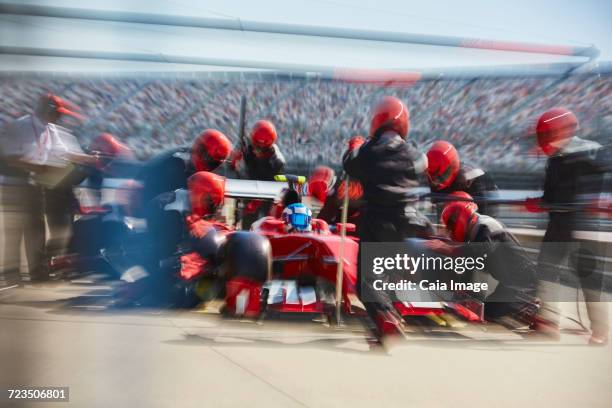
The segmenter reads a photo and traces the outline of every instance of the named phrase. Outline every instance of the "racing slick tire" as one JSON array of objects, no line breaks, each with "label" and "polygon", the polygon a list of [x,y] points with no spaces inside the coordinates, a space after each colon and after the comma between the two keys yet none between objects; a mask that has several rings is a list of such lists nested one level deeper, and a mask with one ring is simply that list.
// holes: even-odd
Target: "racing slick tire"
[{"label": "racing slick tire", "polygon": [[223,267],[225,276],[227,280],[237,277],[242,277],[251,279],[257,282],[265,282],[270,275],[272,262],[271,246],[267,238],[253,232],[245,231],[238,231],[228,236],[227,240],[222,249]]}]

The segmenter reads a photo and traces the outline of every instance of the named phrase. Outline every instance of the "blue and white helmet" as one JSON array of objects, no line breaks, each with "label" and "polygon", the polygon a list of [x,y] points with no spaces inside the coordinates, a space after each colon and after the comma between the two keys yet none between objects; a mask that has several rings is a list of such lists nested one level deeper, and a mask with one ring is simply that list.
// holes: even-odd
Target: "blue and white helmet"
[{"label": "blue and white helmet", "polygon": [[283,221],[287,224],[290,231],[307,232],[311,230],[312,211],[308,207],[301,203],[296,203],[288,206],[283,210],[282,217]]}]

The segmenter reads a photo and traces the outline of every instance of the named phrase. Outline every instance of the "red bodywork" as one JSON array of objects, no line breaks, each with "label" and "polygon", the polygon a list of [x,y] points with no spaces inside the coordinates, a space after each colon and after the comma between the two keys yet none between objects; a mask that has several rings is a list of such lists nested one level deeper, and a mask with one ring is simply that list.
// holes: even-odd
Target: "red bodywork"
[{"label": "red bodywork", "polygon": [[230,280],[226,284],[226,295],[225,299],[226,303],[225,307],[228,313],[242,315],[248,317],[257,317],[261,312],[261,295],[262,287],[261,283],[252,280],[247,278],[237,277]]},{"label": "red bodywork", "polygon": [[[279,273],[275,278],[286,280],[302,278],[309,276],[323,278],[335,286],[336,282],[338,262],[340,258],[342,239],[339,235],[332,234],[304,233],[291,233],[269,237],[272,249],[274,263],[281,266],[277,267],[275,272]],[[357,270],[358,243],[353,239],[348,237],[344,239],[343,266],[343,281],[342,292],[345,303],[345,307],[349,307],[348,294],[356,294]]]}]

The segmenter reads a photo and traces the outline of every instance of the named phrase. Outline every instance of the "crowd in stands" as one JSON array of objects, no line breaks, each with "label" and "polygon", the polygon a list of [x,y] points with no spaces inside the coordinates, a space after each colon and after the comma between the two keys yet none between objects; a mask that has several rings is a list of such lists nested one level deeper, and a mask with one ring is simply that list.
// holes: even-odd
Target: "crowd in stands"
[{"label": "crowd in stands", "polygon": [[411,117],[411,137],[423,151],[435,139],[444,139],[456,144],[464,159],[494,170],[536,169],[543,161],[534,154],[533,143],[528,137],[539,113],[553,106],[564,106],[574,111],[580,120],[581,132],[585,137],[606,143],[610,140],[612,124],[612,74],[561,77],[490,78],[421,80],[409,85],[389,86],[317,79],[296,79],[265,77],[209,78],[134,78],[2,77],[0,83],[3,101],[0,111],[0,124],[30,112],[39,94],[52,91],[79,106],[87,120],[71,126],[84,145],[100,132],[111,132],[133,147],[139,158],[145,159],[171,146],[190,144],[194,137],[205,128],[218,128],[237,144],[240,97],[246,95],[248,126],[262,118],[273,120],[279,133],[279,145],[290,163],[305,163],[338,165],[347,139],[355,135],[368,135],[370,108],[379,97],[387,94],[397,96],[408,104]]}]

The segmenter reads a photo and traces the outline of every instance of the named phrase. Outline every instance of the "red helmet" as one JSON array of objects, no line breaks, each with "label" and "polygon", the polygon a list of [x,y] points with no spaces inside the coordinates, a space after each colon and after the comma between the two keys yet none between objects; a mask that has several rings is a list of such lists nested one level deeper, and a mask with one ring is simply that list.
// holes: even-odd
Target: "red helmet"
[{"label": "red helmet", "polygon": [[369,135],[372,137],[382,128],[386,130],[392,130],[399,134],[405,140],[409,131],[409,113],[407,108],[403,102],[396,98],[391,96],[385,96],[374,108]]},{"label": "red helmet", "polygon": [[453,183],[460,169],[460,161],[458,153],[454,146],[448,142],[444,141],[436,141],[432,146],[427,153],[428,165],[427,171],[430,183],[435,190],[440,190],[448,187]]},{"label": "red helmet", "polygon": [[569,109],[558,107],[549,110],[543,113],[538,120],[536,127],[536,131],[538,144],[545,154],[550,155],[555,153],[568,142],[573,135],[578,126],[578,120],[574,114]]},{"label": "red helmet", "polygon": [[459,200],[455,201],[457,202],[462,203],[471,209],[475,212],[478,210],[478,205],[473,201],[473,197],[469,194],[467,192],[461,191],[456,191],[449,194],[449,197],[457,197]]},{"label": "red helmet", "polygon": [[97,152],[113,158],[118,157],[133,157],[133,153],[130,147],[120,142],[112,135],[108,133],[101,133],[100,135],[93,139],[89,146],[89,150],[93,152]]},{"label": "red helmet", "polygon": [[274,126],[271,121],[265,120],[258,120],[254,125],[251,131],[250,136],[253,147],[257,149],[269,149],[275,142],[277,138],[277,134],[276,130]]},{"label": "red helmet", "polygon": [[188,180],[188,186],[192,210],[193,215],[203,216],[214,214],[219,207],[223,204],[225,192],[225,178],[216,174],[204,171],[200,171],[192,175]]},{"label": "red helmet", "polygon": [[219,131],[211,129],[207,129],[195,139],[191,151],[191,159],[196,171],[211,171],[217,168],[224,161],[228,158],[232,148],[231,143],[225,135]]},{"label": "red helmet", "polygon": [[328,192],[334,185],[336,178],[334,170],[326,166],[318,166],[313,171],[308,183],[308,195],[315,198],[321,202],[325,202]]},{"label": "red helmet", "polygon": [[[476,212],[478,208],[476,204],[470,201],[451,201],[445,205],[441,215],[441,221],[449,231],[452,239],[459,242],[464,242],[466,237],[467,230],[471,220]],[[465,199],[471,199],[472,197],[468,194],[464,192],[457,192],[452,194]]]},{"label": "red helmet", "polygon": [[72,103],[58,96],[48,92],[48,94],[42,95],[39,99],[37,107],[37,113],[48,117],[50,115],[56,116],[55,117],[54,121],[62,115],[67,115],[83,121],[85,117],[79,113],[80,108]]}]

